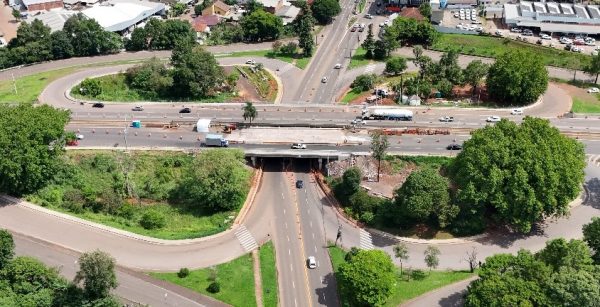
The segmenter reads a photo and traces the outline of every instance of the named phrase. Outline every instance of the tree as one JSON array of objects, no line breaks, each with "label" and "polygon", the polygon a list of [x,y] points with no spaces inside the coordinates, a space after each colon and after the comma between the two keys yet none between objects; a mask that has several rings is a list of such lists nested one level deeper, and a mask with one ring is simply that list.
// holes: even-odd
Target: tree
[{"label": "tree", "polygon": [[249,186],[250,172],[246,169],[244,156],[241,151],[216,149],[204,152],[195,158],[189,170],[183,175],[182,180],[178,187],[172,196],[176,200],[185,204],[192,210],[197,210],[198,212],[223,211],[230,211],[235,210],[241,206],[245,200]]},{"label": "tree", "polygon": [[292,56],[296,54],[297,53],[298,45],[297,43],[293,42],[288,42],[287,44],[283,45],[280,49],[281,53],[286,55],[290,55]]},{"label": "tree", "polygon": [[12,15],[16,21],[20,20],[21,16],[20,11],[14,8],[12,10]]},{"label": "tree", "polygon": [[579,271],[566,268],[553,275],[551,279],[545,286],[549,302],[548,306],[597,306],[600,301],[600,280],[590,272],[586,271]]},{"label": "tree", "polygon": [[593,56],[589,64],[584,67],[583,71],[590,75],[595,75],[595,79],[594,83],[598,83],[598,77],[600,73],[600,54],[596,54],[598,55]]},{"label": "tree", "polygon": [[143,28],[135,28],[131,34],[131,38],[125,42],[125,49],[128,51],[138,51],[148,49],[148,40],[147,35],[148,37],[146,30]]},{"label": "tree", "polygon": [[428,20],[432,19],[431,18],[431,10],[432,12],[431,6],[429,3],[425,2],[419,6],[419,11],[423,17],[424,17]]},{"label": "tree", "polygon": [[175,17],[179,16],[183,14],[186,8],[186,5],[182,3],[178,2],[174,4],[173,4],[171,8],[172,10],[172,16]]},{"label": "tree", "polygon": [[406,70],[407,66],[406,59],[403,57],[397,56],[399,57],[393,57],[389,58],[386,62],[385,72],[389,74],[396,75],[403,73],[405,69]]},{"label": "tree", "polygon": [[593,252],[593,258],[596,264],[600,263],[600,218],[596,217],[593,217],[591,222],[583,226],[583,240],[586,242]]},{"label": "tree", "polygon": [[312,9],[313,15],[318,22],[322,24],[326,24],[331,22],[332,18],[337,15],[341,12],[341,8],[338,0],[315,0],[312,5]]},{"label": "tree", "polygon": [[11,234],[6,230],[0,228],[0,270],[7,265],[14,255],[14,250],[15,246],[13,238]]},{"label": "tree", "polygon": [[546,91],[548,83],[548,73],[544,64],[540,56],[535,54],[520,50],[512,50],[498,57],[493,65],[489,68],[487,79],[487,88],[490,96],[496,100],[501,104],[522,105],[534,102],[540,95]]},{"label": "tree", "polygon": [[112,53],[118,52],[122,47],[122,40],[118,34],[106,31],[101,27],[95,19],[86,17],[81,13],[79,13],[70,17],[65,23],[63,30],[71,40],[71,45],[73,46],[74,54],[77,56],[87,56]]},{"label": "tree", "polygon": [[385,157],[387,153],[389,146],[389,141],[387,135],[382,132],[384,131],[379,130],[375,130],[371,132],[371,147],[370,145],[372,156],[378,161],[377,174],[377,182],[379,182],[380,171],[381,167],[381,162]]},{"label": "tree", "polygon": [[438,82],[435,86],[442,96],[443,97],[451,97],[453,94],[453,86],[452,82],[445,78],[444,78],[439,81]]},{"label": "tree", "polygon": [[473,273],[475,269],[477,266],[477,249],[474,247],[472,247],[471,251],[467,251],[465,260],[469,265],[470,272]]},{"label": "tree", "polygon": [[283,47],[283,43],[280,41],[275,41],[274,43],[273,41],[272,47],[273,53],[277,54],[278,53],[280,52],[282,47]]},{"label": "tree", "polygon": [[437,268],[439,264],[439,256],[441,252],[440,251],[437,247],[433,246],[428,246],[424,253],[425,258],[424,259],[426,264],[430,270],[430,272],[432,268]]},{"label": "tree", "polygon": [[422,55],[423,57],[423,51],[424,53],[423,47],[420,45],[416,45],[412,47],[412,52],[414,56],[414,60],[418,60]]},{"label": "tree", "polygon": [[398,211],[397,215],[400,217],[406,217],[418,222],[423,222],[433,217],[437,220],[439,226],[443,228],[450,224],[450,223],[458,213],[459,209],[458,207],[450,203],[450,196],[448,191],[449,183],[447,179],[438,174],[437,170],[429,168],[415,171],[410,174],[407,179],[401,187],[395,191],[395,203]]},{"label": "tree", "polygon": [[87,78],[83,80],[79,86],[79,90],[81,94],[91,97],[98,97],[101,93],[102,95],[102,87],[99,80],[96,78]]},{"label": "tree", "polygon": [[408,249],[405,243],[399,243],[393,246],[393,248],[395,257],[400,260],[400,274],[403,274],[403,261],[405,261],[409,259]]},{"label": "tree", "polygon": [[305,57],[311,56],[313,52],[315,43],[313,39],[313,29],[315,20],[312,15],[310,8],[305,2],[301,2],[302,14],[297,17],[295,21],[297,25],[297,30],[299,42],[299,47],[303,49],[303,53]]},{"label": "tree", "polygon": [[173,85],[173,79],[170,73],[170,71],[162,61],[156,58],[151,58],[143,63],[127,69],[125,73],[125,81],[129,87],[136,90],[145,96],[158,98],[167,96]]},{"label": "tree", "polygon": [[489,65],[485,64],[480,60],[476,60],[469,63],[463,72],[464,82],[472,86],[472,95],[474,95],[476,90],[481,83],[483,79],[488,73]]},{"label": "tree", "polygon": [[72,57],[74,54],[74,50],[70,39],[67,34],[63,31],[59,30],[54,32],[50,35],[51,43],[51,51],[54,59],[63,59]]},{"label": "tree", "polygon": [[244,38],[248,40],[257,42],[261,41],[278,39],[283,31],[283,23],[280,17],[271,14],[259,9],[242,18],[241,25],[244,32]]},{"label": "tree", "polygon": [[190,43],[186,43],[181,45],[177,45],[173,52],[171,59],[173,67],[173,94],[180,97],[206,97],[213,94],[215,87],[222,84],[224,77],[224,72],[215,59],[213,54],[200,47],[192,48]]},{"label": "tree", "polygon": [[352,88],[361,91],[366,91],[370,90],[374,88],[377,77],[375,74],[365,74],[357,76],[351,85]]},{"label": "tree", "polygon": [[18,107],[0,106],[0,152],[0,192],[20,196],[27,193],[32,193],[43,187],[54,177],[61,165],[61,157],[64,152],[64,142],[65,126],[70,118],[70,112],[56,109],[47,105],[35,106],[37,107],[23,105]]},{"label": "tree", "polygon": [[390,257],[384,252],[380,250],[361,250],[347,262],[340,265],[339,270],[339,279],[342,295],[349,300],[351,306],[378,306],[383,305],[391,294],[395,283],[395,269]]},{"label": "tree", "polygon": [[580,240],[576,240],[572,239],[568,242],[562,238],[546,241],[546,246],[536,254],[536,258],[542,261],[554,269],[554,271],[558,271],[563,267],[576,270],[584,270],[590,267],[592,264],[591,252],[586,243]]},{"label": "tree", "polygon": [[399,17],[394,20],[391,26],[386,29],[386,34],[390,31],[390,35],[403,44],[420,44],[429,46],[433,44],[438,38],[440,34],[437,31],[428,21],[419,21],[413,18]]},{"label": "tree", "polygon": [[45,45],[49,45],[50,41],[51,29],[40,21],[39,19],[35,19],[30,23],[21,23],[17,31],[17,36],[9,42],[9,47],[13,48],[26,45],[34,42],[41,43]]},{"label": "tree", "polygon": [[365,58],[370,59],[374,58],[375,42],[373,32],[373,24],[369,24],[368,27],[367,35],[361,46],[366,50],[365,57]]},{"label": "tree", "polygon": [[255,117],[256,119],[257,113],[256,107],[251,103],[253,102],[246,102],[246,103],[242,109],[243,111],[243,115],[244,121],[247,120],[251,121],[250,122],[251,125],[253,120]]},{"label": "tree", "polygon": [[462,70],[458,64],[458,51],[454,50],[450,50],[442,55],[439,62],[437,66],[439,70],[438,74],[436,74],[436,82],[443,78],[445,78],[454,84],[461,84],[463,76],[462,75]]},{"label": "tree", "polygon": [[504,120],[493,126],[489,126],[472,132],[470,139],[464,143],[463,149],[451,164],[449,173],[457,190],[456,198],[464,211],[480,212],[521,232],[529,232],[533,224],[547,217],[564,215],[568,213],[570,201],[579,195],[584,176],[585,159],[583,145],[577,141],[562,135],[557,128],[551,126],[548,120],[526,117],[520,125]]},{"label": "tree", "polygon": [[91,252],[88,252],[81,255],[79,259],[80,269],[77,273],[74,280],[75,283],[83,282],[85,296],[91,300],[96,300],[106,298],[110,296],[110,291],[118,286],[115,271],[115,260],[108,254],[99,250]]},{"label": "tree", "polygon": [[260,10],[264,11],[264,5],[260,2],[256,0],[249,0],[246,4],[246,9],[248,11],[244,14],[248,15],[257,11]]}]

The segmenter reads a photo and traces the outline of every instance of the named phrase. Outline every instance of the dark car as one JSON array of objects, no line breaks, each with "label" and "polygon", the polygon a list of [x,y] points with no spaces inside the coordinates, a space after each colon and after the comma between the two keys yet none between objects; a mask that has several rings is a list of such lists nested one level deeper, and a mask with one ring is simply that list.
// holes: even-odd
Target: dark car
[{"label": "dark car", "polygon": [[462,150],[462,145],[453,143],[454,144],[451,144],[447,146],[447,150]]},{"label": "dark car", "polygon": [[191,113],[191,109],[187,107],[183,108],[178,112],[181,113]]},{"label": "dark car", "polygon": [[296,188],[300,189],[303,188],[303,181],[301,180],[297,180],[296,183]]},{"label": "dark car", "polygon": [[92,107],[97,108],[104,108],[104,104],[99,102],[95,103],[92,105]]}]

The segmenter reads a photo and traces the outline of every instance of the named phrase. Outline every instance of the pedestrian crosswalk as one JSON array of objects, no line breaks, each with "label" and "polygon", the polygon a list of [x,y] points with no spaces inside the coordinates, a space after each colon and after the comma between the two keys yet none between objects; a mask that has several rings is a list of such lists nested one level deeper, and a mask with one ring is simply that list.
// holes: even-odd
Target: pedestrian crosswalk
[{"label": "pedestrian crosswalk", "polygon": [[256,241],[252,235],[243,224],[235,231],[235,234],[240,243],[246,252],[249,252],[257,248],[258,246]]},{"label": "pedestrian crosswalk", "polygon": [[600,167],[600,154],[592,155],[594,154],[587,154],[587,162],[592,165],[598,167]]},{"label": "pedestrian crosswalk", "polygon": [[365,73],[368,74],[373,73],[376,67],[376,65],[374,64],[369,64],[365,69]]},{"label": "pedestrian crosswalk", "polygon": [[370,250],[374,249],[374,246],[372,242],[372,238],[371,234],[363,229],[360,229],[360,248],[366,250]]}]

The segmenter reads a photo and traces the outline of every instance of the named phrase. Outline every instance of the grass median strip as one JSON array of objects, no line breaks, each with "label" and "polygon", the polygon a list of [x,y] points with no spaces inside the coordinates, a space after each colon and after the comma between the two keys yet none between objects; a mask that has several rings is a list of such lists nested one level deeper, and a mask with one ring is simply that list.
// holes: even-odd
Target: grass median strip
[{"label": "grass median strip", "polygon": [[573,100],[572,111],[575,113],[585,113],[600,114],[600,100],[599,102],[597,98],[596,101],[594,101],[586,100],[574,97]]},{"label": "grass median strip", "polygon": [[[433,271],[426,273],[424,278],[419,280],[411,279],[408,282],[401,274],[398,267],[396,285],[393,293],[388,299],[384,306],[397,306],[409,300],[417,297],[425,293],[439,288],[468,278],[475,274],[467,271]],[[340,265],[345,262],[345,257],[346,253],[342,248],[331,246],[329,252],[335,273],[337,274]],[[341,295],[341,306],[349,306],[348,302]],[[338,292],[340,284],[338,280]]]},{"label": "grass median strip", "polygon": [[591,56],[550,47],[546,47],[518,41],[507,38],[503,38],[487,36],[454,34],[441,34],[439,39],[432,45],[431,49],[439,51],[448,51],[452,49],[457,49],[461,53],[471,55],[494,58],[505,52],[513,49],[526,50],[534,54],[540,55],[546,65],[566,68],[571,69],[581,69],[587,65],[591,60]]},{"label": "grass median strip", "polygon": [[263,57],[272,59],[276,59],[281,61],[293,64],[298,68],[303,69],[307,66],[310,61],[310,57],[304,57],[300,54],[292,55],[288,55],[279,53],[275,54],[272,50],[258,50],[256,51],[243,51],[230,53],[216,54],[215,53],[215,57],[219,58],[228,57]]},{"label": "grass median strip", "polygon": [[[182,278],[178,276],[178,273],[150,273],[150,275],[158,279],[170,282],[202,294],[210,296],[216,299],[234,306],[246,306],[251,307],[256,306],[256,299],[254,289],[254,283],[252,257],[250,253],[228,262],[209,268],[195,270],[191,270],[188,276]],[[209,286],[214,282],[218,283],[219,287],[219,291],[215,293],[209,292]]]},{"label": "grass median strip", "polygon": [[274,307],[278,306],[278,283],[276,267],[276,262],[274,245],[270,241],[260,247],[260,264],[262,281],[263,293],[263,303],[265,307]]}]

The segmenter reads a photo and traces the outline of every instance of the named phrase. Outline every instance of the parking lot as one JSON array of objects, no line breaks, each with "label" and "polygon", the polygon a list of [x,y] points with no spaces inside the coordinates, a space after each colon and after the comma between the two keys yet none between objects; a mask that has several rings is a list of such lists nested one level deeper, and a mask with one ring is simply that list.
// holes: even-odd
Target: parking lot
[{"label": "parking lot", "polygon": [[484,19],[478,16],[480,10],[474,9],[456,9],[454,10],[446,10],[444,13],[444,17],[442,23],[443,26],[456,29],[469,31],[478,32],[484,31]]},{"label": "parking lot", "polygon": [[[547,33],[538,33],[534,32],[529,35],[522,32],[515,32],[508,29],[499,29],[496,35],[512,39],[534,44],[566,50],[567,45],[567,41],[559,41],[562,36],[556,35],[551,36]],[[573,41],[571,45],[581,50],[582,51],[577,51],[571,50],[574,52],[578,52],[586,54],[597,54],[599,48],[596,42],[590,43],[586,46],[585,38],[581,37],[582,40],[575,44],[575,36],[570,36],[570,40]]]}]

